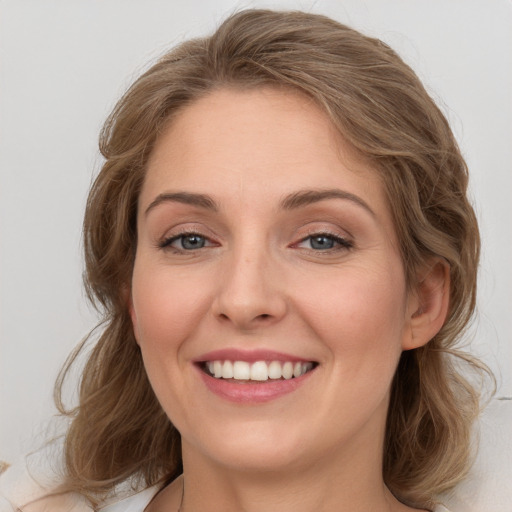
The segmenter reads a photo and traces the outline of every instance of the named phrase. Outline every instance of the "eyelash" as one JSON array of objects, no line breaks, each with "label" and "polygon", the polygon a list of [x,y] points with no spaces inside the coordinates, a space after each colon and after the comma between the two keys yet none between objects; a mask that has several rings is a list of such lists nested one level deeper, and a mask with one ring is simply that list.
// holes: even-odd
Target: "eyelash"
[{"label": "eyelash", "polygon": [[[317,253],[330,253],[339,251],[352,249],[354,246],[352,242],[336,234],[325,232],[313,232],[292,245],[291,247],[296,247],[306,241],[323,237],[331,240],[338,246],[325,249],[315,249],[311,247],[307,249],[307,250]],[[194,249],[189,249],[173,247],[172,244],[178,240],[194,236],[199,237],[211,243],[210,239],[200,233],[193,231],[186,231],[174,235],[163,240],[157,245],[161,249],[171,250],[177,254],[190,253],[205,248],[205,246]],[[211,244],[210,247],[216,244]]]},{"label": "eyelash", "polygon": [[300,240],[300,241],[292,245],[295,246],[301,244],[305,241],[323,237],[331,240],[339,246],[322,250],[310,248],[307,249],[316,253],[329,253],[346,250],[350,250],[354,247],[353,243],[347,239],[339,235],[328,232],[313,232]]},{"label": "eyelash", "polygon": [[[199,237],[207,241],[212,242],[209,238],[205,236],[200,233],[193,231],[184,231],[167,238],[158,243],[158,248],[163,249],[170,250],[178,254],[187,253],[191,253],[195,251],[193,249],[189,249],[173,247],[171,244],[180,239],[184,239],[188,237],[192,237],[194,236]],[[204,248],[204,246],[199,248],[200,249]]]}]

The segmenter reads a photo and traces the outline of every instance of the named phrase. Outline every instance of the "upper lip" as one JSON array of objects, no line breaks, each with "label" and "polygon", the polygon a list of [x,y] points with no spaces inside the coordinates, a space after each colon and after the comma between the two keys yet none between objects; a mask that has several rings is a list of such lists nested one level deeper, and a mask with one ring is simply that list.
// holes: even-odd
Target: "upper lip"
[{"label": "upper lip", "polygon": [[255,362],[257,361],[310,362],[314,360],[290,354],[279,352],[272,350],[264,349],[246,350],[234,348],[226,348],[208,352],[194,359],[195,363],[220,360]]}]

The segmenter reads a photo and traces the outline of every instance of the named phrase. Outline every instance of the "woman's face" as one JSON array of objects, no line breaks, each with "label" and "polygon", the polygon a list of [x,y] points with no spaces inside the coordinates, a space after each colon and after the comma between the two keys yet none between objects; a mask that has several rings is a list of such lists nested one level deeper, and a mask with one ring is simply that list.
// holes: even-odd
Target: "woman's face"
[{"label": "woman's face", "polygon": [[314,103],[298,93],[269,89],[243,91],[221,89],[185,108],[161,136],[150,159],[138,209],[138,239],[130,308],[136,336],[152,386],[167,415],[182,434],[184,456],[236,468],[289,468],[312,463],[320,457],[380,457],[390,385],[401,352],[411,341],[410,316],[414,307],[406,292],[405,277],[392,220],[381,182],[367,165],[353,157],[325,115]]}]

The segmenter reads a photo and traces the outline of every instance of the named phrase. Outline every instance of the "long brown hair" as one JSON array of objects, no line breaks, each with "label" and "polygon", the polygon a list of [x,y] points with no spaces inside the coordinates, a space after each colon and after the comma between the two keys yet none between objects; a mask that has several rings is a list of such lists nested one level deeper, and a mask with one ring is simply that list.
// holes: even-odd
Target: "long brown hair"
[{"label": "long brown hair", "polygon": [[168,482],[181,472],[180,435],[163,412],[146,377],[139,348],[135,342],[126,299],[129,292],[136,245],[136,208],[148,158],[157,138],[178,111],[217,88],[286,87],[306,94],[328,113],[334,125],[359,154],[368,160],[381,178],[387,192],[409,285],[414,288],[417,270],[433,255],[446,259],[450,267],[450,309],[443,329],[424,347],[403,353],[393,382],[385,438],[383,474],[386,485],[402,501],[413,506],[429,507],[436,494],[451,487],[465,475],[470,457],[470,427],[479,410],[479,393],[463,375],[464,366],[483,371],[483,364],[456,348],[475,310],[476,279],[480,246],[476,217],[467,197],[468,175],[466,166],[446,119],[413,72],[387,45],[321,15],[248,9],[229,17],[211,37],[188,41],[169,52],[135,82],[115,107],[101,132],[100,147],[105,162],[90,191],[84,222],[85,284],[89,297],[103,313],[102,331],[88,359],[82,375],[78,407],[67,410],[60,399],[63,383],[82,346],[71,356],[56,385],[56,401],[61,412],[72,418],[65,442],[66,481],[63,489],[79,492],[95,503],[118,483],[131,478],[143,485]]}]

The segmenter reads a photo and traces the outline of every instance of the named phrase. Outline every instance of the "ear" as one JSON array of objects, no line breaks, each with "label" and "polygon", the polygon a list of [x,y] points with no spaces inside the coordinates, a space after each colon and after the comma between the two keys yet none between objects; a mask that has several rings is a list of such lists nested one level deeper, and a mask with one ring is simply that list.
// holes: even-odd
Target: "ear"
[{"label": "ear", "polygon": [[427,344],[440,330],[445,322],[449,307],[450,285],[450,270],[449,265],[444,259],[434,258],[419,272],[417,284],[409,299],[407,315],[410,326],[409,334],[404,338],[402,346],[403,350],[410,350]]}]

